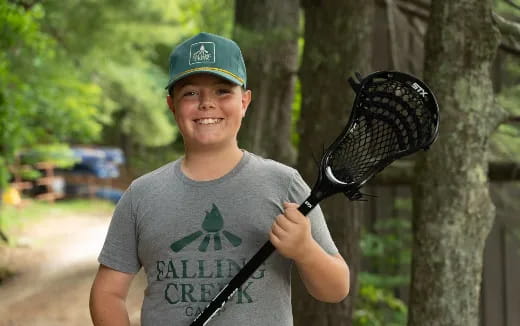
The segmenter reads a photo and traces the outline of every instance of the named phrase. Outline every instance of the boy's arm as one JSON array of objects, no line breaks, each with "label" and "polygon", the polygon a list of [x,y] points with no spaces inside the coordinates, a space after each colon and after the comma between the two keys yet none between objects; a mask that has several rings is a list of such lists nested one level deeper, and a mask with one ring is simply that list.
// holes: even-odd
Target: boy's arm
[{"label": "boy's arm", "polygon": [[346,263],[340,254],[330,255],[327,253],[313,240],[316,248],[309,251],[307,257],[300,261],[295,261],[299,273],[307,290],[312,296],[318,300],[326,302],[340,302],[348,295],[349,289],[349,270]]},{"label": "boy's arm", "polygon": [[90,298],[90,310],[92,321],[95,326],[130,326],[129,318],[125,303],[129,288],[134,275],[121,272],[114,270],[101,264],[91,289]]},{"label": "boy's arm", "polygon": [[346,263],[340,254],[333,255],[327,254],[312,237],[310,222],[308,218],[301,214],[298,210],[298,205],[293,203],[284,203],[285,210],[283,215],[278,215],[273,225],[270,234],[270,240],[280,253],[286,257],[294,260],[298,269],[300,275],[309,293],[318,300],[326,302],[338,302],[344,299],[347,295],[349,291],[349,269]]}]

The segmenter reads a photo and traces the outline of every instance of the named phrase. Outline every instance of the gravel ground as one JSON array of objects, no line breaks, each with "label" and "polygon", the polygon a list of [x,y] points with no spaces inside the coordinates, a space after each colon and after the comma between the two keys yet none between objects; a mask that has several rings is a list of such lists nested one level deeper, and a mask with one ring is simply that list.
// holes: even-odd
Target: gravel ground
[{"label": "gravel ground", "polygon": [[[59,325],[76,326],[92,325],[88,309],[89,291],[98,267],[97,256],[104,241],[110,218],[107,216],[82,214],[75,216],[43,218],[39,223],[34,224],[17,234],[18,247],[0,247],[0,266],[7,266],[16,272],[15,276],[5,281],[0,287],[0,326],[17,326],[21,325],[42,326],[55,326]],[[134,279],[127,303],[132,325],[139,325],[140,307],[146,280],[142,272]]]}]

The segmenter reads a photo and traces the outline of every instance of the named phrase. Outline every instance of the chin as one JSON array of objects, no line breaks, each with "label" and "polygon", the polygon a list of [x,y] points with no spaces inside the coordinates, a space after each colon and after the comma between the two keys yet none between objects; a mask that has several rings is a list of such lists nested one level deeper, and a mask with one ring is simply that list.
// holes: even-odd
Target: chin
[{"label": "chin", "polygon": [[207,139],[209,140],[200,140],[192,143],[192,148],[205,149],[212,149],[221,147],[225,147],[224,142],[220,141],[212,140]]}]

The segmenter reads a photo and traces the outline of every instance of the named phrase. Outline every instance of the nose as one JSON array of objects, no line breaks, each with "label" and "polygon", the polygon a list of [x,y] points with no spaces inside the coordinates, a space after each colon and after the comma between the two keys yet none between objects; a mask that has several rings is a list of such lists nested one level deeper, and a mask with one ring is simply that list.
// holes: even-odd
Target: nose
[{"label": "nose", "polygon": [[199,111],[200,110],[207,110],[215,108],[215,104],[214,99],[210,92],[204,91],[202,91],[200,95]]}]

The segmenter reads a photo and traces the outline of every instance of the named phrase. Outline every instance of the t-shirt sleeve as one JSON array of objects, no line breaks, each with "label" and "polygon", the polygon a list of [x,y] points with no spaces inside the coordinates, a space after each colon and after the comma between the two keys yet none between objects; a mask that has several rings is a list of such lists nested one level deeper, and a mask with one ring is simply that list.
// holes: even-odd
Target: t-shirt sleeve
[{"label": "t-shirt sleeve", "polygon": [[[307,215],[310,218],[312,235],[316,242],[328,253],[332,255],[338,253],[338,250],[331,236],[322,211],[320,206],[316,205],[314,209]],[[289,190],[289,200],[298,204],[302,204],[306,198],[310,195],[310,189],[301,176],[296,170],[293,176]]]},{"label": "t-shirt sleeve", "polygon": [[113,214],[105,241],[104,245],[98,258],[99,263],[113,269],[122,272],[134,274],[138,272],[141,266],[137,252],[137,245],[136,222],[135,216],[132,205],[132,191],[130,186],[120,199]]}]

